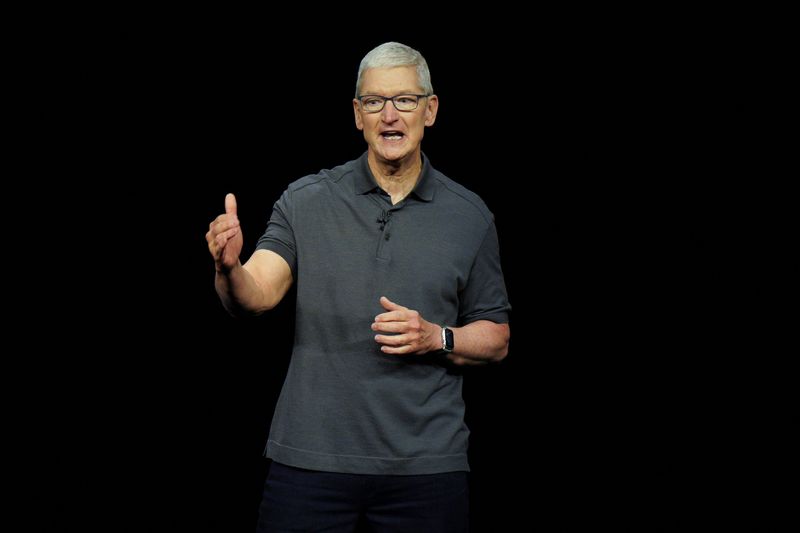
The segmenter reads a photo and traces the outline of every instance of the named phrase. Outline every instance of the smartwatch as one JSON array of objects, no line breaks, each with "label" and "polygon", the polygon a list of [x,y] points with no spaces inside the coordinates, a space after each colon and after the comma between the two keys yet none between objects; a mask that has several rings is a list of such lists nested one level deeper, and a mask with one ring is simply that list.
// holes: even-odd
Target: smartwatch
[{"label": "smartwatch", "polygon": [[453,352],[454,348],[454,340],[453,331],[449,328],[445,326],[442,326],[442,350],[447,353]]}]

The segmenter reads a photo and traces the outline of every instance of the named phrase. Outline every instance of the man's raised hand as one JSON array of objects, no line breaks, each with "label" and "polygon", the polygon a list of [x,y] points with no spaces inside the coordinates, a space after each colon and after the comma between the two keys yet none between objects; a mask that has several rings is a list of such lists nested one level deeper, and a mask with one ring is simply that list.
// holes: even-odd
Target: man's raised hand
[{"label": "man's raised hand", "polygon": [[228,193],[225,198],[225,214],[220,215],[211,222],[206,237],[209,250],[215,262],[217,272],[227,272],[239,263],[239,258],[243,245],[243,240],[238,218],[236,198],[233,194]]}]

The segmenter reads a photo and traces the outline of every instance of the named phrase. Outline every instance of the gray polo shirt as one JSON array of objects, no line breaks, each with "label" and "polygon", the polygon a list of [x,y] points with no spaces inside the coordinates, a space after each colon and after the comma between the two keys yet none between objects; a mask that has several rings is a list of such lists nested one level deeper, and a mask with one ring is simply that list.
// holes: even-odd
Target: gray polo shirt
[{"label": "gray polo shirt", "polygon": [[370,327],[375,316],[385,311],[379,303],[380,295],[420,313],[426,320],[442,325],[460,326],[482,319],[506,324],[510,310],[503,278],[493,216],[479,197],[432,168],[424,155],[421,177],[413,191],[397,205],[379,188],[369,168],[366,156],[293,182],[275,204],[267,229],[256,247],[279,253],[291,267],[297,291],[295,344],[288,372],[277,404],[265,454],[280,463],[313,470],[371,474],[422,474],[469,470],[467,459],[468,430],[464,422],[461,374],[436,355],[402,356],[383,354]]}]

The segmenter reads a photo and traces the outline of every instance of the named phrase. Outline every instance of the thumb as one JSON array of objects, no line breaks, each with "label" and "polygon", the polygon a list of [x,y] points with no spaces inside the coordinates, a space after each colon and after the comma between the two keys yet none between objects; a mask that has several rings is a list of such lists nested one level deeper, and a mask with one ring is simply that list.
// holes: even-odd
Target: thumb
[{"label": "thumb", "polygon": [[230,214],[237,215],[237,203],[234,194],[228,193],[225,198],[225,210],[226,214]]},{"label": "thumb", "polygon": [[393,302],[383,295],[380,299],[381,304],[387,311],[401,310],[406,308],[397,304]]}]

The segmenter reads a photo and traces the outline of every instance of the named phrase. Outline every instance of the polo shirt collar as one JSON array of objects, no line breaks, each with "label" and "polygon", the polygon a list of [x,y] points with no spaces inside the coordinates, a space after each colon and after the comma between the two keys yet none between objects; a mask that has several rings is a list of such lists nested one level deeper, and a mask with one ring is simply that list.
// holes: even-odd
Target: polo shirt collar
[{"label": "polo shirt collar", "polygon": [[[411,193],[423,201],[432,201],[435,189],[435,181],[432,175],[433,171],[427,157],[422,152],[422,168],[420,178]],[[366,152],[358,159],[358,172],[355,172],[355,190],[356,194],[365,194],[377,189],[378,185],[369,167],[368,160],[368,152]]]}]

